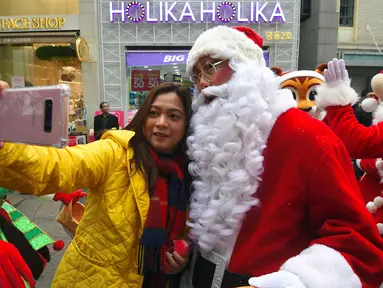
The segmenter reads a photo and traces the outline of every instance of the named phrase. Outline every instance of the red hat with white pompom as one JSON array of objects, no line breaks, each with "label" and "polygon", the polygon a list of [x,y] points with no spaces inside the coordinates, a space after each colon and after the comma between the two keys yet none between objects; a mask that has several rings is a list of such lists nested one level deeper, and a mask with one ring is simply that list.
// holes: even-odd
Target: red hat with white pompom
[{"label": "red hat with white pompom", "polygon": [[266,63],[263,54],[262,46],[263,44],[263,39],[251,28],[243,26],[230,27],[226,26],[217,26],[204,32],[198,37],[189,53],[189,56],[187,62],[187,72],[192,76],[193,69],[197,61],[202,57],[209,56],[215,59],[226,60],[230,60],[232,59],[238,62],[245,63],[248,61],[255,61],[259,67],[266,67]]},{"label": "red hat with white pompom", "polygon": [[377,109],[379,102],[383,102],[383,71],[381,71],[381,72],[373,77],[371,81],[371,87],[375,95],[374,97],[363,100],[361,104],[361,108],[366,112],[370,113],[375,111]]}]

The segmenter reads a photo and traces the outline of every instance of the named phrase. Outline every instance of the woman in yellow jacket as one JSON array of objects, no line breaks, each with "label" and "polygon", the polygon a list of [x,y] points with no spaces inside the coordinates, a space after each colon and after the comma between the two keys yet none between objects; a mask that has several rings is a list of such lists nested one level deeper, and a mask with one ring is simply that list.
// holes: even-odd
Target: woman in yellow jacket
[{"label": "woman in yellow jacket", "polygon": [[[89,188],[84,215],[77,229],[76,234],[60,263],[51,287],[66,287],[95,288],[99,287],[118,288],[177,286],[178,274],[186,265],[189,260],[175,253],[171,254],[167,252],[174,240],[182,238],[185,229],[186,205],[188,198],[187,164],[185,140],[191,114],[191,97],[187,90],[175,84],[168,83],[160,85],[150,92],[146,100],[126,130],[106,132],[101,141],[83,145],[61,149],[9,143],[0,143],[0,186],[36,195],[52,194],[58,191],[69,193],[80,188]],[[0,81],[0,91],[7,88],[6,83]]]}]

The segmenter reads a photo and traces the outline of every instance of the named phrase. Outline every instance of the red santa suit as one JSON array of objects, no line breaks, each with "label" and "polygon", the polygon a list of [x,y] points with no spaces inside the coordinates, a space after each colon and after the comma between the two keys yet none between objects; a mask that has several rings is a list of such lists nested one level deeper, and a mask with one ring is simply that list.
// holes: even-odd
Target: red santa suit
[{"label": "red santa suit", "polygon": [[187,67],[188,72],[199,77],[207,77],[195,69],[197,61],[205,56],[210,56],[212,64],[226,59],[234,72],[230,81],[219,86],[210,86],[197,93],[193,106],[195,113],[191,121],[192,133],[188,139],[189,155],[192,161],[189,170],[195,178],[189,216],[190,237],[197,245],[187,279],[189,287],[201,288],[246,286],[248,282],[258,288],[304,287],[309,288],[319,287],[336,288],[378,287],[383,281],[383,243],[376,228],[374,220],[365,207],[363,197],[359,192],[347,151],[342,143],[325,124],[296,109],[293,97],[286,97],[290,91],[278,89],[278,84],[272,72],[265,66],[261,51],[262,41],[250,28],[232,28],[219,26],[205,32],[198,38],[189,55]]},{"label": "red santa suit", "polygon": [[351,107],[357,102],[358,98],[357,94],[346,81],[342,81],[334,86],[324,85],[319,89],[318,98],[319,105],[327,110],[327,124],[344,143],[350,156],[355,159],[364,159],[356,161],[359,167],[365,174],[358,183],[368,209],[374,216],[380,233],[383,234],[381,206],[383,207],[382,190],[383,163],[381,157],[383,157],[383,103],[377,104],[377,98],[373,98],[367,99],[362,102],[362,106],[365,111],[370,112],[374,111],[373,116],[373,126],[366,127],[358,122]]}]

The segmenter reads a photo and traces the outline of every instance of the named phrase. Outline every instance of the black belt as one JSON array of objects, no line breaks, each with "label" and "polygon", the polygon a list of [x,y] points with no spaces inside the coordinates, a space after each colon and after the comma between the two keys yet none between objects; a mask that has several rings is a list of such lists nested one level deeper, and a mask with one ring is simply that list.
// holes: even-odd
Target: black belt
[{"label": "black belt", "polygon": [[[212,288],[213,280],[216,268],[217,265],[201,256],[203,255],[199,252],[198,253],[194,267],[194,271],[192,279],[192,283],[194,288]],[[225,269],[222,283],[220,288],[230,288],[244,286],[249,286],[248,282],[250,278],[246,276],[230,272]]]}]

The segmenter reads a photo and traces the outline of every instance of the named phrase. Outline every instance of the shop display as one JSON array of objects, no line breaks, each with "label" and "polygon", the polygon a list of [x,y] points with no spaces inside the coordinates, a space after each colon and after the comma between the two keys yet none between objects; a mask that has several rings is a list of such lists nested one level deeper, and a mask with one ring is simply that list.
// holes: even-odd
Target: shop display
[{"label": "shop display", "polygon": [[134,116],[136,112],[142,105],[151,89],[163,82],[176,82],[189,89],[192,94],[193,92],[193,84],[186,72],[186,63],[188,51],[174,52],[160,51],[162,52],[127,52],[127,68],[128,100],[128,114],[127,121],[129,122]]}]

